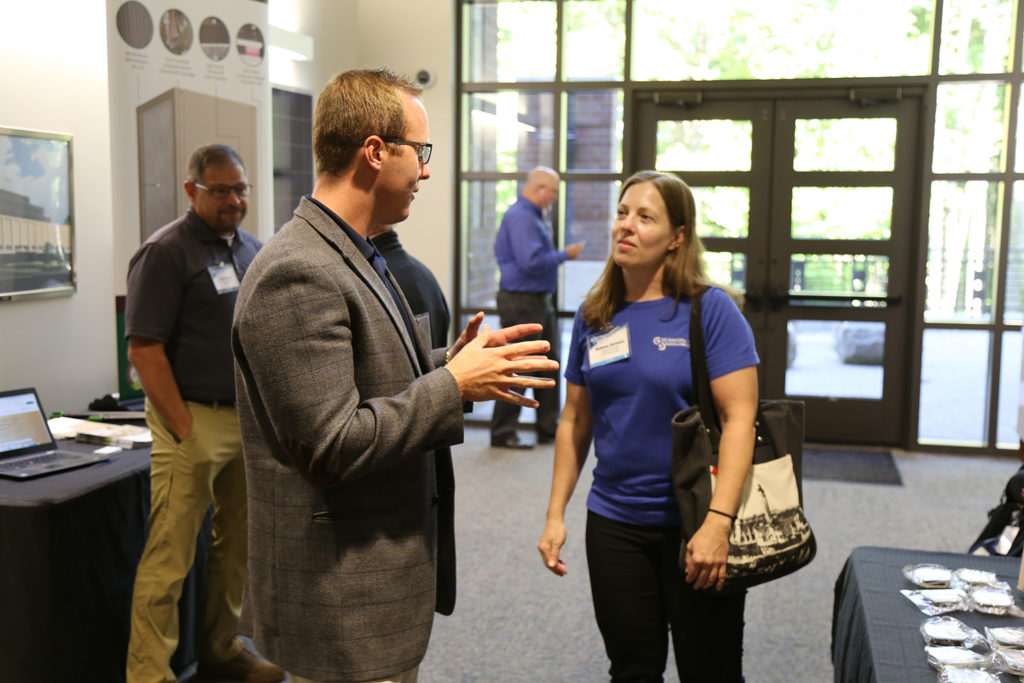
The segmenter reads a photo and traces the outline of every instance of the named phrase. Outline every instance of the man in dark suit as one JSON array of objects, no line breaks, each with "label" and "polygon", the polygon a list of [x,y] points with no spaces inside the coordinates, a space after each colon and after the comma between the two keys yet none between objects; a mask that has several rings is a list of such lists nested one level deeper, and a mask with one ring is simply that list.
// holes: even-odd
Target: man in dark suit
[{"label": "man in dark suit", "polygon": [[451,321],[449,307],[437,279],[426,265],[405,250],[393,226],[384,225],[371,228],[369,235],[375,247],[379,250],[386,260],[388,269],[393,274],[409,304],[410,308],[416,315],[429,314],[429,318],[432,348],[446,347]]},{"label": "man in dark suit", "polygon": [[531,377],[530,373],[557,369],[557,363],[542,356],[550,346],[544,341],[506,343],[540,331],[537,324],[490,331],[477,313],[451,348],[431,350],[426,320],[415,318],[367,234],[370,226],[405,220],[421,180],[429,178],[429,128],[418,85],[384,70],[338,73],[326,87],[315,105],[313,141],[317,179],[313,194],[302,199],[291,221],[270,239],[250,267],[240,290],[232,329],[239,411],[249,492],[249,561],[243,617],[259,650],[288,669],[294,681],[414,681],[428,642],[434,612],[451,613],[455,597],[453,515],[454,484],[449,447],[463,440],[463,401],[497,399],[535,406],[515,390],[551,386],[550,380]]}]

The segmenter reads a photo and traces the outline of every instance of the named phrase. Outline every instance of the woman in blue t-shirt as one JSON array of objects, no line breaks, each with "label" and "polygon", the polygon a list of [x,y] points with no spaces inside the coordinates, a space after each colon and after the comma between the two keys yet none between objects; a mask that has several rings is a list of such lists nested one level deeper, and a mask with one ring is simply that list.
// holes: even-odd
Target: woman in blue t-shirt
[{"label": "woman in blue t-shirt", "polygon": [[586,548],[595,613],[611,664],[612,681],[662,681],[670,628],[680,681],[741,681],[744,593],[722,595],[731,526],[752,457],[757,396],[757,358],[752,333],[740,310],[724,290],[713,287],[703,295],[702,324],[711,389],[722,427],[717,484],[706,520],[686,543],[686,576],[679,570],[680,516],[671,482],[671,417],[687,406],[692,386],[689,347],[690,296],[712,284],[705,275],[702,245],[695,232],[695,203],[687,184],[674,176],[643,170],[623,184],[612,232],[612,250],[602,275],[577,312],[566,370],[566,400],[556,437],[554,471],[546,524],[538,546],[547,569],[562,577],[568,570],[559,555],[566,538],[564,513],[593,440],[597,462],[587,504]]}]

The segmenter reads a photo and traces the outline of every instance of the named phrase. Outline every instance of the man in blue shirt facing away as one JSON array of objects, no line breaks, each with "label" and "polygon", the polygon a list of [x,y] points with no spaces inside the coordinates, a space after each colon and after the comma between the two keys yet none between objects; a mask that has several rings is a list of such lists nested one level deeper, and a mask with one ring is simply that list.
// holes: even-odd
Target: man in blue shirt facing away
[{"label": "man in blue shirt facing away", "polygon": [[[544,212],[558,196],[559,175],[550,168],[539,166],[528,173],[525,188],[516,203],[509,208],[503,219],[495,241],[494,253],[500,269],[500,279],[497,306],[502,326],[524,323],[540,323],[544,328],[539,337],[548,341],[551,346],[549,357],[557,360],[560,354],[559,333],[553,297],[557,284],[557,268],[567,260],[577,258],[583,249],[584,242],[571,243],[563,250],[555,249],[551,232],[544,220]],[[533,447],[531,443],[520,441],[516,432],[521,407],[509,403],[495,402],[491,425],[491,446],[496,447],[524,449]],[[547,389],[534,389],[534,397],[538,402],[536,428],[538,443],[553,443],[559,414],[559,383],[558,372],[537,375],[554,378],[556,385]]]}]

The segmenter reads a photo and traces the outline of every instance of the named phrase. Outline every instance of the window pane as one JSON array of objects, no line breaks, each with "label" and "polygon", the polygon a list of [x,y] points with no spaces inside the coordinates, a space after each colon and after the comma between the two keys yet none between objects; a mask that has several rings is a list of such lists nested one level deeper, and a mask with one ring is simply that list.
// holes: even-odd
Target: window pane
[{"label": "window pane", "polygon": [[610,231],[616,210],[619,188],[619,182],[566,182],[564,200],[566,207],[566,225],[565,244],[581,241],[587,242],[583,251],[577,259],[568,261],[562,266],[559,309],[575,311],[604,268],[610,250],[611,238]]},{"label": "window pane", "polygon": [[1003,170],[1005,149],[1005,116],[1008,88],[1004,83],[963,83],[941,84],[937,90],[937,106],[933,161],[933,171],[937,173],[983,172],[999,172]]},{"label": "window pane", "polygon": [[545,1],[491,0],[469,1],[464,5],[463,60],[463,72],[468,82],[485,82],[554,81],[556,58],[556,3]]},{"label": "window pane", "polygon": [[921,443],[980,446],[985,444],[985,417],[988,400],[987,393],[990,346],[990,333],[983,331],[926,329],[924,333],[921,375],[921,387],[918,438]]},{"label": "window pane", "polygon": [[625,17],[625,0],[569,0],[565,5],[565,47],[563,71],[566,80],[622,80],[624,75]]},{"label": "window pane", "polygon": [[462,305],[466,307],[491,308],[495,306],[495,295],[498,285],[499,272],[493,253],[494,240],[505,212],[517,199],[518,188],[515,180],[498,181],[476,181],[463,183],[463,242],[466,254],[462,267],[462,279],[465,284]]},{"label": "window pane", "polygon": [[893,191],[891,187],[794,187],[792,191],[792,207],[791,230],[793,239],[813,239],[888,240],[891,235],[891,214],[893,202]]},{"label": "window pane", "polygon": [[719,186],[717,187],[691,187],[697,207],[697,230],[700,237],[746,238],[748,234],[750,206],[750,191],[748,187],[735,187]]},{"label": "window pane", "polygon": [[610,172],[620,173],[622,169],[623,108],[623,92],[619,90],[599,90],[595,91],[572,91],[567,94],[567,133],[566,137],[567,169],[571,171]]},{"label": "window pane", "polygon": [[539,164],[555,168],[554,129],[553,113],[554,98],[551,92],[529,92],[499,91],[497,92],[468,94],[463,97],[464,121],[469,121],[468,142],[464,151],[463,171],[525,172]]},{"label": "window pane", "polygon": [[1005,290],[1004,322],[1011,323],[1021,323],[1024,319],[1024,181],[1016,181],[1013,186],[1013,195],[1011,207],[1011,220],[1009,244],[1006,251],[1007,259],[1007,272]]},{"label": "window pane", "polygon": [[792,320],[787,325],[787,364],[785,393],[790,396],[813,396],[839,398],[882,399],[884,372],[883,362],[885,335],[885,323],[879,322],[805,320]]},{"label": "window pane", "polygon": [[944,0],[940,49],[940,74],[1001,73],[1009,71],[1011,63],[1011,37],[1013,29],[1013,2],[1009,0]]},{"label": "window pane", "polygon": [[808,0],[787,0],[702,3],[696,11],[694,5],[673,0],[635,0],[632,69],[634,80],[707,80],[890,76],[926,74],[930,71],[931,35],[934,16],[934,0],[835,0],[825,3]]},{"label": "window pane", "polygon": [[997,446],[1018,448],[1020,439],[1017,431],[1018,413],[1021,399],[1024,394],[1024,383],[1021,372],[1022,350],[1022,332],[1004,332],[1003,337],[1001,357],[999,400],[997,427]]},{"label": "window pane", "polygon": [[889,118],[797,119],[795,123],[795,138],[794,171],[892,171],[894,167],[897,120]]},{"label": "window pane", "polygon": [[1002,184],[983,181],[937,181],[932,183],[926,274],[926,296],[925,319],[929,321],[966,321],[989,322],[992,314],[992,280],[995,258],[994,246],[999,230]]},{"label": "window pane", "polygon": [[1018,107],[1018,129],[1016,137],[1016,150],[1015,165],[1017,173],[1024,172],[1024,132],[1021,128],[1021,122],[1024,118],[1024,90],[1022,90]]},{"label": "window pane", "polygon": [[838,295],[854,297],[858,295],[883,296],[887,295],[889,259],[885,256],[873,255],[828,254],[792,254],[790,259],[791,271],[789,294],[794,295]]},{"label": "window pane", "polygon": [[313,98],[307,94],[272,88],[272,115],[273,161],[274,226],[276,231],[291,219],[294,210],[302,196],[312,191],[314,183],[314,165],[311,145]]},{"label": "window pane", "polygon": [[678,170],[683,171],[749,171],[751,167],[752,135],[752,122],[748,120],[688,120],[684,121],[658,120],[657,125],[656,142],[657,148],[656,169],[660,171]]},{"label": "window pane", "polygon": [[746,254],[727,252],[705,252],[705,259],[708,277],[714,282],[721,284],[726,284],[745,292],[746,286],[746,265],[747,259]]}]

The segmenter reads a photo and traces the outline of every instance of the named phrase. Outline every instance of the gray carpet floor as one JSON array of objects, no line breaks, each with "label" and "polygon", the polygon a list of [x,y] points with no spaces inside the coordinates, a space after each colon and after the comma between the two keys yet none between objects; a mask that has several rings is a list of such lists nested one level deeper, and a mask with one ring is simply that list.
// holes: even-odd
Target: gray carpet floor
[{"label": "gray carpet floor", "polygon": [[[569,539],[564,553],[570,574],[559,579],[542,566],[535,546],[543,526],[554,447],[542,446],[530,451],[490,449],[486,428],[467,429],[466,443],[453,450],[457,482],[458,603],[452,617],[437,617],[429,651],[421,667],[420,683],[471,681],[506,683],[545,681],[607,681],[607,662],[592,613],[583,540],[586,492],[589,487],[592,456],[568,511]],[[834,582],[853,547],[871,545],[964,552],[980,531],[1008,478],[1020,466],[1016,459],[925,455],[896,451],[894,455],[904,486],[804,481],[805,511],[818,539],[818,554],[812,564],[793,575],[751,590],[747,600],[744,669],[747,682],[831,682],[830,635]],[[670,655],[665,680],[678,681]]]},{"label": "gray carpet floor", "polygon": [[[420,669],[420,683],[483,682],[487,683],[582,682],[607,680],[607,662],[592,612],[583,539],[586,493],[590,485],[591,456],[568,511],[569,539],[563,553],[570,573],[559,579],[544,568],[535,547],[544,522],[554,447],[545,445],[530,451],[491,449],[486,428],[468,428],[465,443],[453,450],[457,484],[458,601],[453,616],[436,618],[430,647]],[[829,650],[834,583],[850,551],[857,546],[872,545],[965,553],[987,520],[987,511],[997,503],[1006,481],[1020,465],[1014,458],[940,456],[896,451],[894,455],[904,486],[813,480],[804,481],[805,512],[816,534],[819,552],[813,563],[795,574],[751,590],[747,599],[744,668],[747,683],[825,683],[834,679]],[[670,653],[664,680],[678,681]]]}]

